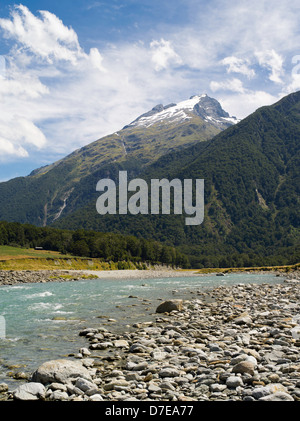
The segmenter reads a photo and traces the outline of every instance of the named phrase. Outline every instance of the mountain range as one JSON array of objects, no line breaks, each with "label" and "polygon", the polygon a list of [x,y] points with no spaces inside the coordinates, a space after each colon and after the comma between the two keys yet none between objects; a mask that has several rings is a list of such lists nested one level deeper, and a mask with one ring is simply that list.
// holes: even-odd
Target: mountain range
[{"label": "mountain range", "polygon": [[[300,179],[299,171],[300,111],[300,91],[287,96],[275,104],[261,108],[241,121],[229,116],[216,100],[205,95],[194,96],[178,104],[158,105],[119,131],[94,142],[51,165],[35,170],[29,176],[19,178],[0,184],[0,220],[26,222],[41,226],[51,225],[60,228],[93,230],[129,234],[148,239],[154,239],[176,247],[189,256],[193,267],[212,266],[239,266],[296,263],[299,259],[299,201]],[[117,181],[120,170],[128,170],[128,179],[138,177],[150,182],[154,178],[205,179],[205,213],[203,225],[185,227],[183,215],[98,215],[95,204],[98,196],[96,185],[99,179],[108,177]]]},{"label": "mountain range", "polygon": [[171,152],[212,138],[222,130],[237,122],[235,118],[230,118],[217,101],[205,95],[199,95],[177,104],[172,104],[168,106],[158,105],[121,130],[98,140],[72,153],[66,157],[50,165],[34,170],[28,177],[19,177],[4,183],[0,183],[0,192],[2,199],[0,205],[0,220],[26,222],[41,226],[46,226],[79,208],[89,200],[89,195],[95,191],[95,180],[104,176],[117,167],[128,169],[132,175],[137,175],[146,167],[162,156]]}]

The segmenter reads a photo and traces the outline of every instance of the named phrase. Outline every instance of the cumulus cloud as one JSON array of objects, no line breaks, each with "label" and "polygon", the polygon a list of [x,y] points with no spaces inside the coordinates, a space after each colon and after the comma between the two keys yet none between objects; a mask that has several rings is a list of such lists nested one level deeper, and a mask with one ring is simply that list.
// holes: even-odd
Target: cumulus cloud
[{"label": "cumulus cloud", "polygon": [[[8,64],[5,77],[0,80],[0,99],[6,103],[6,119],[2,116],[1,120],[0,135],[10,144],[15,145],[15,149],[6,147],[6,151],[12,154],[18,150],[17,156],[28,156],[19,149],[19,145],[30,152],[30,148],[45,150],[49,153],[64,155],[96,139],[119,129],[145,111],[171,91],[175,91],[177,87],[183,83],[183,75],[179,73],[175,75],[168,71],[161,76],[161,70],[169,70],[181,63],[181,59],[174,49],[171,42],[165,39],[154,40],[150,43],[139,42],[132,44],[107,45],[101,52],[95,46],[86,52],[81,48],[77,35],[73,29],[66,27],[58,17],[48,11],[41,11],[34,15],[27,7],[20,5],[13,9],[10,18],[0,19],[0,27],[4,36],[15,43],[6,58]],[[15,126],[15,133],[10,130],[10,126]],[[37,139],[29,144],[29,139]]]},{"label": "cumulus cloud", "polygon": [[[65,147],[64,153],[68,151],[74,131],[70,134],[61,126],[62,131],[54,137],[46,126],[52,127],[51,122],[55,119],[65,119],[72,122],[76,127],[76,119],[88,118],[89,109],[84,109],[83,95],[88,96],[92,88],[92,84],[88,85],[83,81],[107,71],[103,65],[103,58],[97,48],[91,48],[88,54],[84,52],[80,46],[77,35],[73,29],[66,27],[58,17],[48,11],[40,11],[38,16],[33,15],[26,6],[19,5],[12,10],[10,18],[0,18],[0,27],[4,36],[14,41],[13,47],[6,57],[1,57],[0,98],[1,102],[5,104],[5,114],[0,117],[1,155],[14,155],[20,157],[28,157],[27,147],[39,149],[62,150],[62,143]],[[72,85],[78,87],[71,96]],[[79,103],[83,110],[79,111]],[[60,142],[63,136],[65,142]],[[76,104],[75,108],[72,101]],[[48,143],[45,133],[48,137]]]},{"label": "cumulus cloud", "polygon": [[40,11],[40,18],[32,14],[27,7],[20,5],[15,7],[11,15],[11,19],[0,19],[0,26],[3,30],[6,37],[11,38],[20,43],[21,46],[33,54],[37,55],[51,63],[54,59],[70,61],[74,64],[79,56],[83,54],[79,45],[77,36],[75,32],[72,28],[67,28],[57,16],[47,11]]},{"label": "cumulus cloud", "polygon": [[100,70],[104,70],[102,63],[103,58],[96,48],[92,48],[89,55],[84,52],[79,43],[78,37],[75,31],[71,28],[66,27],[58,17],[49,11],[39,11],[40,17],[36,16],[25,6],[21,5],[15,7],[11,14],[11,19],[0,18],[0,25],[6,38],[10,38],[16,41],[22,49],[38,58],[44,59],[51,64],[56,61],[64,61],[69,62],[75,65],[81,60],[90,60],[95,67]]},{"label": "cumulus cloud", "polygon": [[293,74],[291,78],[291,82],[288,84],[284,90],[284,94],[287,94],[300,90],[300,74]]},{"label": "cumulus cloud", "polygon": [[[202,1],[192,0],[185,3],[187,20],[173,26],[168,22],[130,42],[123,38],[114,44],[102,44],[101,50],[92,44],[85,52],[74,29],[65,25],[59,17],[47,11],[40,11],[34,14],[26,6],[20,5],[13,8],[9,17],[0,19],[0,33],[10,41],[11,49],[0,61],[0,102],[5,105],[5,113],[0,116],[0,133],[2,156],[7,154],[25,157],[38,150],[45,161],[55,156],[60,157],[98,138],[116,131],[160,102],[165,104],[182,100],[192,95],[206,92],[220,100],[225,110],[241,119],[260,106],[274,102],[286,92],[300,86],[298,71],[291,74],[293,64],[286,59],[299,52],[300,34],[298,20],[300,5],[297,0],[292,0],[287,4],[276,0],[272,3],[260,0],[232,2],[222,0]],[[156,40],[153,36],[155,29],[159,35]]]},{"label": "cumulus cloud", "polygon": [[152,49],[152,60],[154,64],[157,71],[167,68],[170,64],[174,64],[178,65],[182,63],[182,61],[178,54],[173,49],[170,41],[162,39],[159,41],[155,40],[150,43],[151,51]]},{"label": "cumulus cloud", "polygon": [[23,117],[15,115],[11,116],[3,113],[0,119],[0,156],[6,156],[13,155],[21,158],[28,157],[27,147],[33,147],[39,149],[43,148],[46,144],[46,138],[40,129],[31,121]]},{"label": "cumulus cloud", "polygon": [[103,65],[103,58],[97,48],[91,48],[90,51],[89,58],[91,63],[95,69],[105,72],[106,70],[104,66]]},{"label": "cumulus cloud", "polygon": [[230,95],[222,95],[220,101],[224,109],[230,110],[232,115],[236,115],[240,118],[244,118],[251,114],[257,109],[263,106],[270,105],[278,101],[281,97],[281,95],[273,95],[265,91],[261,90],[246,90],[242,93],[238,93],[234,96]]},{"label": "cumulus cloud", "polygon": [[259,107],[272,104],[279,100],[282,94],[274,95],[262,90],[255,90],[244,87],[242,82],[239,79],[236,78],[227,80],[221,82],[213,81],[210,84],[210,89],[214,92],[222,93],[219,99],[224,109],[229,110],[232,115],[236,115],[239,118],[245,118]]},{"label": "cumulus cloud", "polygon": [[246,76],[250,79],[254,77],[255,76],[255,72],[253,69],[249,68],[249,60],[247,60],[239,58],[232,56],[228,56],[230,57],[225,57],[220,63],[226,66],[227,66],[227,73],[240,73]]},{"label": "cumulus cloud", "polygon": [[291,62],[293,66],[292,71],[291,69],[291,74],[289,82],[287,85],[283,87],[283,91],[282,93],[283,95],[300,90],[300,55],[294,55],[292,58]]},{"label": "cumulus cloud", "polygon": [[273,48],[272,50],[260,51],[255,52],[255,56],[256,56],[260,65],[270,71],[269,79],[274,82],[277,83],[283,83],[283,81],[282,77],[284,72],[283,69],[283,59]]},{"label": "cumulus cloud", "polygon": [[4,157],[5,158],[12,156],[20,158],[23,158],[28,157],[28,152],[21,146],[17,146],[12,142],[7,139],[2,139],[4,138],[0,137],[0,158],[2,161]]}]

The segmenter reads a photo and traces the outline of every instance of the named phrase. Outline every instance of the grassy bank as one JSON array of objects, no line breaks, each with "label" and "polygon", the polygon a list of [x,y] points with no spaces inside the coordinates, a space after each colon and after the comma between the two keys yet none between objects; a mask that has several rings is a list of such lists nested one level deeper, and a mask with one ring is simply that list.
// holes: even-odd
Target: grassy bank
[{"label": "grassy bank", "polygon": [[[5,246],[1,245],[0,248],[0,262],[11,260],[20,259],[42,258],[55,258],[63,256],[58,252],[53,251],[39,250],[24,248],[8,246]],[[69,256],[64,256],[67,257],[71,257]]]},{"label": "grassy bank", "polygon": [[92,259],[72,257],[73,258],[23,258],[4,260],[0,260],[0,270],[101,270],[136,269],[147,269],[141,264],[134,264],[130,262],[104,262],[99,259]]},{"label": "grassy bank", "polygon": [[201,274],[218,273],[222,273],[227,274],[225,273],[246,272],[278,272],[287,273],[300,270],[300,263],[298,263],[293,265],[277,266],[269,266],[253,267],[231,268],[203,268],[199,270],[197,270],[197,273]]},{"label": "grassy bank", "polygon": [[[0,270],[59,270],[100,270],[147,269],[146,265],[142,263],[141,264],[129,262],[104,262],[100,259],[96,259],[83,257],[77,257],[70,255],[64,255],[58,252],[22,248],[7,246],[0,246]],[[300,263],[292,265],[280,266],[246,267],[238,268],[207,268],[197,269],[196,273],[202,274],[219,273],[250,272],[278,272],[287,273],[300,270]],[[191,272],[195,273],[195,269],[190,269]],[[182,269],[186,272],[190,270]]]},{"label": "grassy bank", "polygon": [[131,262],[104,262],[100,259],[96,259],[63,255],[61,253],[42,250],[29,249],[6,246],[0,246],[0,270],[72,270],[106,270],[129,269],[146,269],[145,265],[141,264],[135,264]]}]

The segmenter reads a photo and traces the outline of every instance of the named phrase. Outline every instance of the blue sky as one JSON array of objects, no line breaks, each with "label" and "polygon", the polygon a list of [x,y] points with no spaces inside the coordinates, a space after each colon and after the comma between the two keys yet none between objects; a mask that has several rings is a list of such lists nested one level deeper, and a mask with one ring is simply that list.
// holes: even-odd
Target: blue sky
[{"label": "blue sky", "polygon": [[107,134],[113,133],[159,103],[167,104],[184,100],[192,95],[205,93],[219,100],[225,110],[239,118],[244,118],[261,106],[272,104],[289,93],[300,89],[300,5],[298,0],[285,1],[183,0],[84,0],[60,0],[26,1],[15,3],[1,0],[0,8],[0,181],[28,174],[34,169],[60,159],[75,150]]}]

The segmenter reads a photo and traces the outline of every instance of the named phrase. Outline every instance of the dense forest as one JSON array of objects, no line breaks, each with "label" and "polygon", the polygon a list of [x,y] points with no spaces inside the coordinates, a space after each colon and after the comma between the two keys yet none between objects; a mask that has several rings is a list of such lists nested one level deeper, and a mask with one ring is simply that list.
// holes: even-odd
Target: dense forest
[{"label": "dense forest", "polygon": [[[288,97],[272,107],[263,107],[245,120],[221,133],[213,139],[164,156],[141,172],[140,177],[150,183],[150,179],[205,179],[205,215],[203,224],[193,227],[185,226],[183,215],[98,215],[95,208],[97,193],[92,191],[98,179],[82,180],[81,189],[77,188],[77,193],[92,199],[90,203],[61,218],[53,224],[58,228],[76,229],[78,227],[125,234],[133,234],[138,237],[155,240],[176,247],[189,257],[192,268],[211,267],[233,267],[294,264],[300,261],[300,212],[300,160],[300,123],[299,119],[300,93]],[[109,171],[109,176],[117,182],[116,169]]]},{"label": "dense forest", "polygon": [[[71,155],[68,159],[59,161],[45,171],[41,169],[34,175],[0,183],[0,218],[5,221],[36,224],[53,228],[35,228],[25,225],[20,229],[19,240],[8,236],[8,226],[4,222],[0,228],[0,244],[15,243],[19,245],[39,245],[47,249],[83,256],[111,259],[133,259],[199,268],[208,267],[241,267],[296,264],[300,259],[300,92],[289,95],[273,105],[261,108],[240,122],[207,141],[201,141],[200,137],[190,146],[172,150],[170,143],[172,139],[168,138],[169,153],[154,155],[155,159],[146,165],[143,154],[125,157],[123,161],[101,161],[101,145],[96,142]],[[120,171],[128,171],[128,181],[138,177],[149,183],[154,179],[205,179],[204,199],[205,203],[204,223],[197,226],[185,226],[185,215],[119,215],[98,215],[96,205],[99,194],[95,188],[100,179],[109,178],[118,184]],[[136,147],[143,144],[143,138],[133,140]],[[152,133],[151,145],[161,138]],[[195,127],[192,135],[199,133]]]},{"label": "dense forest", "polygon": [[[6,222],[2,221],[0,224],[0,245],[6,245],[32,248],[41,247],[45,250],[57,251],[63,254],[70,254],[81,257],[99,258],[106,262],[141,262],[153,264],[161,264],[178,267],[186,268],[190,266],[188,258],[174,247],[168,246],[155,241],[140,239],[133,236],[80,230],[72,231],[46,227],[38,227],[28,224],[22,224],[14,222]],[[125,263],[122,268],[127,268]]]},{"label": "dense forest", "polygon": [[63,254],[70,254],[74,256],[95,258],[99,258],[105,262],[120,262],[120,269],[126,269],[129,262],[138,263],[160,264],[185,268],[216,268],[266,266],[270,266],[294,264],[299,262],[300,246],[287,246],[280,249],[273,247],[266,249],[262,246],[254,251],[247,248],[236,250],[233,246],[228,244],[225,246],[221,243],[213,243],[211,238],[204,239],[202,245],[194,245],[192,254],[191,247],[175,247],[161,242],[118,233],[106,233],[80,229],[76,230],[61,229],[50,227],[38,227],[28,224],[0,221],[0,245],[6,245],[30,248],[41,247],[45,250],[57,251]]}]

